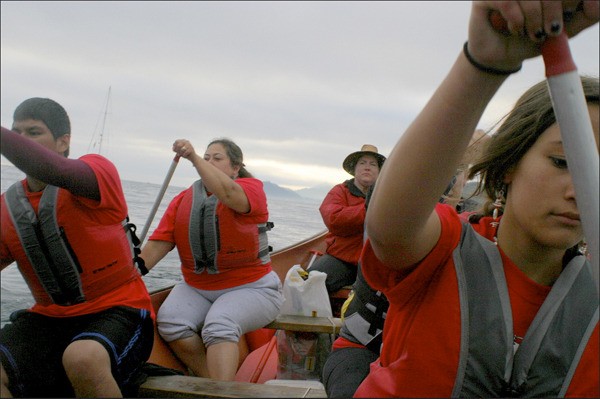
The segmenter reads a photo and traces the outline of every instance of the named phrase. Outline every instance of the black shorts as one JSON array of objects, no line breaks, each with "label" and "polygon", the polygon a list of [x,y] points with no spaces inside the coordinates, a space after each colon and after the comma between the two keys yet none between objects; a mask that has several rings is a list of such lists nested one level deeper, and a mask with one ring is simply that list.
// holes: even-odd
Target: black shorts
[{"label": "black shorts", "polygon": [[120,306],[94,314],[65,318],[49,317],[21,310],[18,315],[11,315],[11,322],[0,329],[0,358],[9,378],[9,389],[15,397],[60,397],[73,396],[74,392],[62,365],[63,352],[70,343],[79,340],[93,340],[101,343],[110,355],[113,376],[124,394],[128,393],[138,376],[142,366],[149,357],[152,348],[154,331],[153,324],[149,311]]}]

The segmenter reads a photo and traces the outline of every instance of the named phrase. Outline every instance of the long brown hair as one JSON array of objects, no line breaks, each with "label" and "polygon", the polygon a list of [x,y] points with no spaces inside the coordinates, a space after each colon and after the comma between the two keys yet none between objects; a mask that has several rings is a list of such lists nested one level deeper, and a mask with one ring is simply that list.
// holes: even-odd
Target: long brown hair
[{"label": "long brown hair", "polygon": [[[480,180],[474,195],[484,192],[488,195],[488,200],[478,216],[489,216],[494,208],[490,205],[500,189],[506,195],[509,189],[504,183],[504,179],[507,173],[511,172],[544,131],[557,121],[554,113],[547,83],[545,79],[533,86],[522,95],[513,108],[499,123],[503,122],[491,139],[479,158],[471,167],[469,171],[469,180],[479,176]],[[599,104],[599,81],[597,77],[582,76],[581,81],[587,103]]]}]

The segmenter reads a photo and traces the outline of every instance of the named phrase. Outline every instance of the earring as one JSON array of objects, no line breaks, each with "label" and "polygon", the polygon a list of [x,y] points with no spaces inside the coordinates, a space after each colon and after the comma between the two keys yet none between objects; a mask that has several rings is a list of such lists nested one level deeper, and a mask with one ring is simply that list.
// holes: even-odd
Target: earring
[{"label": "earring", "polygon": [[489,223],[493,227],[497,227],[499,224],[498,218],[499,214],[499,212],[502,208],[505,200],[504,195],[504,191],[505,190],[501,189],[496,193],[496,198],[493,204],[494,209],[492,215],[493,221]]},{"label": "earring", "polygon": [[586,241],[584,240],[583,240],[579,243],[578,247],[579,253],[584,256],[587,257],[588,255],[588,246]]}]

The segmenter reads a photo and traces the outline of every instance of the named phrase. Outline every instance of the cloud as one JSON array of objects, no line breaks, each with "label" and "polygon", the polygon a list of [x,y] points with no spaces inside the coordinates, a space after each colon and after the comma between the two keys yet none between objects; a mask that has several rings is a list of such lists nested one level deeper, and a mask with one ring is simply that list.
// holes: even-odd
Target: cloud
[{"label": "cloud", "polygon": [[[107,91],[111,87],[111,107],[106,116],[106,155],[114,161],[124,179],[161,183],[173,156],[171,146],[176,138],[189,138],[199,152],[215,137],[229,137],[241,146],[250,169],[260,178],[291,187],[302,187],[326,183],[332,185],[348,177],[340,166],[345,157],[365,143],[375,144],[386,155],[437,87],[460,52],[465,39],[470,2],[176,2],[19,2],[1,2],[1,125],[10,127],[12,111],[24,99],[35,96],[52,97],[66,108],[73,122],[72,157],[85,153],[104,116]],[[481,128],[488,128],[507,111],[521,93],[544,76],[543,63],[538,59],[526,62],[521,73],[511,78],[496,95],[481,121]],[[572,51],[581,72],[598,75],[598,25],[571,40]],[[186,187],[197,177],[192,167],[179,166],[172,180]]]}]

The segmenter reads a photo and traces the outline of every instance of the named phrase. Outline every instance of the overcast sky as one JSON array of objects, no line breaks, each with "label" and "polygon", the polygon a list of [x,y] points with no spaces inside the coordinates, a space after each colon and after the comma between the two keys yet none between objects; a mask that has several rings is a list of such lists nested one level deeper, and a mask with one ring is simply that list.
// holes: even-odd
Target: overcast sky
[{"label": "overcast sky", "polygon": [[[161,184],[173,157],[171,146],[175,138],[189,138],[201,155],[213,137],[230,137],[242,147],[247,168],[258,178],[295,189],[323,184],[333,185],[350,177],[341,167],[343,159],[366,143],[375,144],[385,156],[437,87],[462,49],[466,34],[471,2],[172,2],[53,2],[1,1],[1,124],[10,128],[15,107],[29,97],[50,97],[65,107],[72,121],[71,158],[97,151],[98,146],[92,147],[105,123],[102,153],[115,163],[123,179]],[[478,127],[488,130],[529,86],[545,78],[542,59],[526,61],[522,72],[510,78],[493,100]],[[580,73],[599,76],[598,25],[571,39],[571,50]],[[187,187],[198,175],[186,160],[177,169],[171,183]],[[105,108],[109,86],[112,91],[105,119]]]}]

